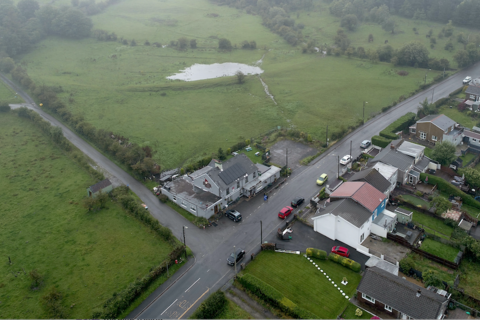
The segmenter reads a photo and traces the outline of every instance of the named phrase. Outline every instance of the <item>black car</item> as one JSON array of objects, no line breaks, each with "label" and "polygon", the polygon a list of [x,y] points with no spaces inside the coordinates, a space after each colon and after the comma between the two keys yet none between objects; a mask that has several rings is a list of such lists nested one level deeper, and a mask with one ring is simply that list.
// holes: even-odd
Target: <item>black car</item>
[{"label": "black car", "polygon": [[303,203],[305,199],[300,197],[297,197],[293,199],[291,203],[291,206],[296,208],[297,207]]},{"label": "black car", "polygon": [[241,249],[237,249],[236,251],[236,255],[235,253],[232,253],[227,259],[227,264],[232,266],[235,265],[235,258],[236,256],[236,260],[237,264],[243,259],[245,255],[245,251]]},{"label": "black car", "polygon": [[227,211],[226,212],[226,216],[232,220],[236,222],[237,222],[241,221],[242,217],[240,213],[238,211],[234,210],[229,210]]}]

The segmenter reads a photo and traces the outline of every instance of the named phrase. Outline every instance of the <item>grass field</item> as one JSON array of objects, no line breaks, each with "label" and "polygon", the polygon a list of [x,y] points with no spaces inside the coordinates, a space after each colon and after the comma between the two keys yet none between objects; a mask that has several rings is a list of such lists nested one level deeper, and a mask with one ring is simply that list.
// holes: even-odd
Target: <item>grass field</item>
[{"label": "grass field", "polygon": [[[5,262],[0,265],[0,284],[1,318],[43,318],[48,317],[43,311],[39,302],[40,298],[53,285],[64,295],[64,304],[70,318],[89,318],[93,309],[98,307],[115,292],[120,290],[137,278],[143,276],[167,257],[172,248],[129,215],[117,204],[109,201],[108,208],[94,213],[87,213],[80,203],[86,195],[86,188],[95,182],[86,171],[69,158],[27,120],[19,118],[11,113],[0,115],[0,189],[1,214],[0,253]],[[38,291],[30,289],[31,283],[28,273],[36,268],[43,277]],[[12,264],[7,263],[10,256]]]},{"label": "grass field", "polygon": [[226,310],[218,315],[215,319],[252,319],[252,316],[247,312],[241,308],[232,301],[227,298],[228,302],[228,304]]},{"label": "grass field", "polygon": [[448,107],[450,106],[444,106],[440,108],[438,112],[439,114],[443,114],[465,127],[470,129],[478,124],[478,119],[475,119],[467,115],[467,111],[462,111],[464,112],[459,111],[456,107],[456,105],[455,105],[451,108]]},{"label": "grass field", "polygon": [[445,224],[444,224],[442,220],[436,219],[420,212],[413,210],[409,208],[404,209],[413,211],[413,221],[421,225],[427,232],[432,233],[448,240],[450,238],[453,231],[453,228]]},{"label": "grass field", "polygon": [[427,208],[429,207],[429,203],[426,201],[417,197],[410,195],[401,195],[401,198],[410,203],[416,206],[426,206]]},{"label": "grass field", "polygon": [[[350,303],[346,298],[339,293],[338,289],[333,286],[307,259],[302,256],[263,251],[257,256],[253,262],[249,263],[244,272],[250,273],[277,289],[289,299],[299,306],[308,310],[316,315],[321,319],[335,319],[344,309]],[[360,274],[354,272],[342,266],[331,261],[322,261],[314,259],[319,266],[327,273],[336,284],[340,285],[347,296],[353,296],[359,283],[361,278]],[[348,283],[345,287],[339,283],[347,276]]]},{"label": "grass field", "polygon": [[0,84],[0,103],[5,102],[10,104],[11,103],[23,103],[24,101],[20,98],[17,96],[16,98],[15,92],[8,87],[2,82]]},{"label": "grass field", "polygon": [[458,249],[430,239],[426,238],[423,242],[421,246],[421,249],[427,252],[452,262],[454,261],[459,251]]},{"label": "grass field", "polygon": [[[340,57],[320,58],[319,54],[301,54],[299,48],[289,46],[284,40],[261,25],[261,18],[224,6],[216,6],[207,1],[168,0],[155,2],[141,0],[121,2],[92,17],[95,29],[105,29],[129,40],[136,38],[137,47],[124,46],[117,42],[100,42],[93,39],[74,41],[51,37],[41,42],[35,50],[21,57],[21,61],[34,81],[51,85],[61,85],[64,90],[63,97],[73,112],[81,114],[96,127],[119,132],[141,145],[151,145],[156,152],[154,156],[166,169],[180,165],[187,159],[210,154],[222,146],[224,150],[239,141],[256,136],[277,126],[294,127],[312,135],[314,140],[324,140],[327,123],[332,133],[356,124],[362,119],[363,101],[368,101],[364,115],[369,118],[403,95],[408,95],[424,81],[425,69],[403,68],[411,73],[406,77],[398,76],[390,64],[371,64],[365,61]],[[253,64],[265,54],[261,67],[265,70],[262,76],[277,101],[277,106],[267,97],[259,80],[251,75],[243,85],[237,84],[234,77],[230,77],[192,82],[170,81],[166,77],[195,63],[234,62]],[[143,45],[144,41],[167,43],[183,36],[198,41],[198,49],[180,52],[172,48],[159,48]],[[238,44],[244,40],[256,40],[258,50],[237,50],[227,53],[217,51],[217,38],[225,37]],[[427,82],[431,81],[438,72],[429,70]],[[318,9],[309,16],[302,14],[298,22],[307,17],[311,19],[318,13]],[[321,18],[331,22],[322,10]],[[209,13],[219,14],[218,18],[210,18]]]},{"label": "grass field", "polygon": [[370,319],[374,316],[373,315],[366,311],[362,310],[362,314],[360,317],[355,314],[357,313],[355,313],[358,307],[351,303],[349,303],[346,309],[341,316],[341,318],[346,319]]}]

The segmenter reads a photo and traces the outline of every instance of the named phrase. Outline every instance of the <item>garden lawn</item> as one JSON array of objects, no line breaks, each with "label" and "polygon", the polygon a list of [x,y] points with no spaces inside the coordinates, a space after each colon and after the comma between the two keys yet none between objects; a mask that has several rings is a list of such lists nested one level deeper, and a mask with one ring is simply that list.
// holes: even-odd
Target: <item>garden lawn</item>
[{"label": "garden lawn", "polygon": [[346,319],[370,319],[374,316],[371,314],[361,309],[362,310],[362,314],[360,317],[356,315],[357,306],[351,303],[349,303],[346,309],[341,316],[341,318]]},{"label": "garden lawn", "polygon": [[[456,277],[457,271],[451,269],[447,267],[432,261],[418,254],[414,253],[410,253],[406,255],[412,258],[416,264],[415,269],[424,272],[430,269],[438,272],[439,278],[443,281],[449,282],[452,286]],[[462,263],[463,265],[463,260]]]},{"label": "garden lawn", "polygon": [[467,259],[463,259],[460,265],[461,274],[460,279],[459,287],[465,289],[465,293],[477,299],[480,299],[480,273],[478,272],[480,265],[478,262],[472,262]]},{"label": "garden lawn", "polygon": [[450,239],[451,235],[453,231],[453,228],[447,225],[441,220],[427,215],[409,208],[404,207],[405,210],[409,210],[413,212],[413,221],[421,225],[421,227],[426,229],[426,231],[430,233],[434,233],[438,236],[440,236],[446,239]]},{"label": "garden lawn", "polygon": [[448,106],[443,106],[439,109],[438,114],[443,114],[450,118],[461,125],[467,128],[472,128],[472,127],[477,125],[478,123],[478,119],[475,119],[471,117],[467,114],[467,110],[466,110],[462,112],[458,110],[456,104],[454,104],[452,108],[449,108],[449,104]]},{"label": "garden lawn", "polygon": [[454,261],[459,251],[458,249],[447,245],[440,242],[438,242],[428,238],[427,238],[422,242],[421,249],[427,252],[452,262]]},{"label": "garden lawn", "polygon": [[252,319],[252,316],[247,312],[241,308],[232,301],[227,298],[228,303],[227,304],[227,308],[214,319]]},{"label": "garden lawn", "polygon": [[[89,214],[82,206],[82,199],[87,195],[86,188],[97,182],[62,151],[29,120],[20,118],[12,113],[0,113],[0,191],[1,212],[0,255],[6,259],[0,266],[0,318],[51,318],[41,309],[40,298],[54,285],[64,296],[63,304],[66,308],[68,318],[90,318],[93,309],[101,307],[104,301],[136,279],[142,277],[166,258],[173,248],[134,218],[130,216],[117,204],[109,201],[106,209]],[[43,276],[38,290],[30,290],[31,282],[28,273],[35,269]],[[7,257],[11,258],[12,264],[7,263]]]},{"label": "garden lawn", "polygon": [[[268,251],[263,251],[247,266],[244,272],[249,273],[253,275],[277,289],[289,299],[301,307],[315,314],[321,319],[334,319],[342,312],[349,302],[319,271],[302,255],[294,255],[279,253]],[[361,279],[361,275],[331,261],[314,259],[316,262],[349,297],[353,296]],[[348,283],[345,287],[341,283],[343,277],[347,277]]]},{"label": "garden lawn", "polygon": [[463,162],[463,166],[465,166],[467,165],[477,157],[478,156],[472,153],[466,153],[465,155],[460,157],[461,158]]},{"label": "garden lawn", "polygon": [[411,195],[401,195],[401,198],[410,203],[416,206],[422,206],[427,208],[429,207],[429,203],[428,202],[424,200]]}]

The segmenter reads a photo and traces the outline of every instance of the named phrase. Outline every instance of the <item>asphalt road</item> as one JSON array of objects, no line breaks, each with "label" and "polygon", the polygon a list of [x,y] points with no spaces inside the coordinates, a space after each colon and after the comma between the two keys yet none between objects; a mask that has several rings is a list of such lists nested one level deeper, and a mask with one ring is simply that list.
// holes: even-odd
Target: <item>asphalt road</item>
[{"label": "asphalt road", "polygon": [[[268,203],[258,197],[248,202],[241,203],[237,208],[245,218],[240,224],[223,218],[219,227],[210,227],[205,230],[194,227],[184,218],[169,207],[160,203],[150,190],[132,177],[54,118],[41,110],[27,94],[1,74],[2,80],[11,87],[29,104],[29,108],[34,110],[51,123],[62,128],[64,136],[101,167],[127,185],[147,204],[152,215],[158,219],[161,224],[169,227],[177,238],[183,241],[182,226],[190,226],[186,231],[186,244],[194,251],[196,262],[194,266],[159,298],[149,305],[138,308],[129,316],[143,318],[186,318],[192,313],[201,301],[233,277],[234,269],[226,264],[226,258],[235,248],[241,248],[247,251],[246,257],[249,258],[251,253],[258,252],[260,241],[260,221],[263,221],[263,239],[270,236],[285,222],[278,219],[277,212],[289,203],[293,196],[301,195],[308,199],[318,192],[320,188],[316,186],[315,182],[318,175],[325,172],[331,177],[336,176],[338,166],[337,157],[350,153],[350,142],[352,142],[352,157],[357,157],[361,151],[359,147],[360,142],[377,134],[396,119],[408,112],[416,112],[420,102],[427,98],[437,100],[444,97],[461,86],[463,78],[468,75],[475,77],[480,73],[480,66],[476,65],[458,73],[433,87],[406,100],[387,112],[376,117],[343,139],[309,166],[295,171],[285,184],[270,195]],[[359,100],[359,109],[363,103]],[[371,94],[375,94],[374,87]]]}]

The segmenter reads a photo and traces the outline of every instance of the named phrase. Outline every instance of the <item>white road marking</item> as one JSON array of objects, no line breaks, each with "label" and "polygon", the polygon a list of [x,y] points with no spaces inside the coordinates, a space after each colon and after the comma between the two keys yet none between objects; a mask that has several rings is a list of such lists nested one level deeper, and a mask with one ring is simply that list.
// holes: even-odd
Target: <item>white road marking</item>
[{"label": "white road marking", "polygon": [[196,280],[185,292],[188,292],[186,291],[190,290],[190,288],[192,288],[200,279],[200,278]]},{"label": "white road marking", "polygon": [[207,271],[208,273],[210,269],[208,269]]},{"label": "white road marking", "polygon": [[174,304],[175,304],[175,302],[179,299],[176,299],[170,306],[161,313],[162,316],[163,314],[164,313]]}]

